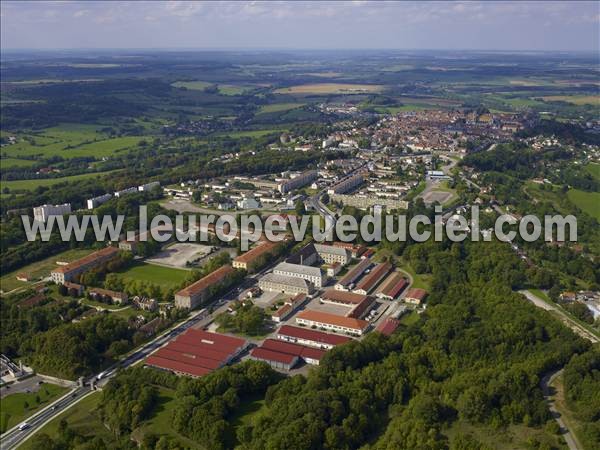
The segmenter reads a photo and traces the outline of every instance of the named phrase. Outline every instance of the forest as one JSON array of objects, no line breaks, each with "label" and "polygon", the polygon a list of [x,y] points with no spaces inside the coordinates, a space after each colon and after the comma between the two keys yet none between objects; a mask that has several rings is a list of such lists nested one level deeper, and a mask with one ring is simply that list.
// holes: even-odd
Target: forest
[{"label": "forest", "polygon": [[[598,391],[597,358],[589,343],[576,336],[555,319],[537,309],[512,290],[524,283],[521,261],[504,244],[458,243],[441,242],[430,248],[427,271],[434,277],[429,306],[418,322],[400,328],[389,338],[376,333],[329,351],[319,365],[306,376],[299,375],[281,380],[265,364],[245,363],[222,369],[198,380],[178,378],[150,369],[126,370],[107,385],[101,404],[107,424],[120,436],[130,433],[139,423],[152,415],[153,387],[176,389],[178,402],[170,426],[180,434],[211,449],[241,448],[246,449],[347,449],[354,448],[391,449],[479,449],[489,445],[468,433],[448,433],[458,424],[469,423],[477,429],[507,430],[516,425],[537,429],[551,429],[552,419],[540,387],[540,380],[544,375],[565,365],[565,383],[571,387],[569,397],[594,428],[596,398],[590,401],[586,393]],[[232,428],[231,413],[243,398],[262,392],[265,403],[252,422]],[[551,434],[548,442],[531,438],[526,445],[534,449],[553,449],[559,440]],[[158,448],[158,437],[144,441],[143,448]],[[117,448],[127,448],[127,444],[110,443]]]}]

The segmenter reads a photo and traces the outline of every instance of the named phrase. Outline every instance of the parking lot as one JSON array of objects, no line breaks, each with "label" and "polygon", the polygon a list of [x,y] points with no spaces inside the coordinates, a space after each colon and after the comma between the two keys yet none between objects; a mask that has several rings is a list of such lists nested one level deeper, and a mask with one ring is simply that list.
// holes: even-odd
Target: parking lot
[{"label": "parking lot", "polygon": [[152,257],[147,259],[146,262],[176,267],[186,267],[187,263],[203,258],[213,252],[213,246],[190,243],[174,243],[162,251]]}]

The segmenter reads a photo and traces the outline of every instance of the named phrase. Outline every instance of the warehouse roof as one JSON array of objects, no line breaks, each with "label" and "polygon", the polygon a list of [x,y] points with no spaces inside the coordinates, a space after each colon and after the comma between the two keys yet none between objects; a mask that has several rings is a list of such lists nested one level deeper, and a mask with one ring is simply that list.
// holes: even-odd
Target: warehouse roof
[{"label": "warehouse roof", "polygon": [[351,338],[345,336],[341,336],[333,334],[330,334],[319,331],[287,325],[282,325],[276,334],[280,336],[292,337],[298,339],[302,339],[307,341],[311,341],[322,344],[331,345],[333,346],[343,344],[352,340]]}]

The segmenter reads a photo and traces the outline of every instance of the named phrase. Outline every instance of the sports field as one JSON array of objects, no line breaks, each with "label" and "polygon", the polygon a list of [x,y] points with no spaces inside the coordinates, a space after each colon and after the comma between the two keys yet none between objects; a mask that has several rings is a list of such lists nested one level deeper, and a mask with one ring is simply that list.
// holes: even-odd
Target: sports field
[{"label": "sports field", "polygon": [[118,273],[126,280],[138,280],[155,284],[167,288],[177,287],[184,281],[189,274],[187,270],[166,267],[144,263],[138,263],[133,265],[124,271]]},{"label": "sports field", "polygon": [[379,92],[383,89],[383,85],[361,84],[329,83],[316,83],[314,84],[308,84],[293,86],[285,88],[281,88],[274,91],[275,93],[284,94],[349,94],[372,93]]}]

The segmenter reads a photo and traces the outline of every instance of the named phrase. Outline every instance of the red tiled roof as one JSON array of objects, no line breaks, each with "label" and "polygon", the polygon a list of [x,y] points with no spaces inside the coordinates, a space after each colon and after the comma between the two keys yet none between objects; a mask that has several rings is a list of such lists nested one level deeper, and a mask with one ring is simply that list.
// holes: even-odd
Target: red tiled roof
[{"label": "red tiled roof", "polygon": [[239,338],[218,333],[214,333],[203,330],[189,328],[183,335],[195,337],[205,343],[223,344],[231,346],[238,348],[242,347],[246,344],[246,340]]},{"label": "red tiled roof", "polygon": [[366,291],[370,291],[384,275],[390,271],[392,267],[389,262],[379,264],[362,280],[357,284],[357,289],[361,289]]},{"label": "red tiled roof", "polygon": [[419,300],[423,300],[428,294],[427,290],[416,288],[412,288],[406,292],[405,298],[414,298]]},{"label": "red tiled roof", "polygon": [[265,242],[240,255],[234,259],[235,262],[248,263],[253,261],[265,254],[273,250],[279,243],[273,242]]},{"label": "red tiled roof", "polygon": [[152,355],[146,360],[146,364],[196,376],[203,375],[226,364],[235,353],[246,344],[245,340],[216,333],[210,333],[203,330],[189,329]]},{"label": "red tiled roof", "polygon": [[378,331],[387,336],[391,335],[398,327],[399,325],[399,321],[395,319],[391,318],[387,318],[384,320],[377,326],[376,331]]},{"label": "red tiled roof", "polygon": [[310,348],[302,345],[281,341],[282,340],[266,339],[260,347],[265,349],[302,357],[307,357],[313,359],[320,360],[326,352],[325,350]]},{"label": "red tiled roof", "polygon": [[193,354],[217,361],[224,361],[228,357],[230,353],[228,352],[220,351],[224,348],[221,347],[221,350],[213,348],[209,348],[205,345],[201,346],[192,345],[181,341],[178,338],[178,340],[170,342],[166,348],[183,353]]},{"label": "red tiled roof", "polygon": [[351,318],[328,313],[312,310],[303,310],[296,317],[304,320],[338,326],[358,330],[363,330],[368,326],[368,322],[360,319]]},{"label": "red tiled roof", "polygon": [[207,374],[212,371],[203,367],[202,367],[184,363],[183,362],[175,361],[152,355],[153,356],[148,357],[145,363],[147,365],[178,372],[188,374],[194,376],[202,376]]},{"label": "red tiled roof", "polygon": [[327,289],[321,296],[322,299],[340,303],[347,304],[356,305],[361,303],[367,299],[366,295],[359,294],[331,289]]},{"label": "red tiled roof", "polygon": [[233,267],[229,265],[225,265],[212,272],[208,275],[195,282],[183,289],[176,293],[176,295],[183,296],[189,296],[194,295],[213,285],[218,283],[222,281],[223,279],[234,271]]},{"label": "red tiled roof", "polygon": [[219,361],[216,361],[212,359],[202,357],[202,356],[190,353],[184,353],[173,350],[168,347],[166,347],[158,350],[154,355],[162,358],[186,363],[191,365],[203,367],[207,369],[214,370],[220,367],[223,364]]},{"label": "red tiled roof", "polygon": [[292,337],[298,339],[309,340],[318,343],[335,346],[346,343],[353,340],[349,337],[326,333],[319,331],[286,325],[280,327],[277,333],[280,336]]},{"label": "red tiled roof", "polygon": [[117,254],[120,250],[115,247],[109,246],[77,260],[70,263],[64,266],[59,267],[53,270],[53,272],[66,273],[70,272],[77,269],[82,266],[93,262],[98,259],[112,256]]},{"label": "red tiled roof", "polygon": [[408,284],[407,280],[398,272],[394,272],[386,279],[381,287],[380,292],[384,295],[394,298],[396,298]]},{"label": "red tiled roof", "polygon": [[361,261],[351,270],[338,282],[342,285],[347,285],[355,281],[369,266],[371,262],[369,258],[366,258]]},{"label": "red tiled roof", "polygon": [[292,364],[299,356],[279,352],[259,347],[255,348],[251,351],[251,356],[257,359],[268,361],[272,361],[281,363],[286,364]]}]

